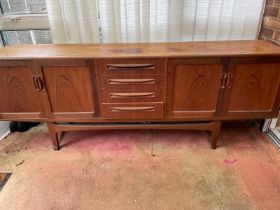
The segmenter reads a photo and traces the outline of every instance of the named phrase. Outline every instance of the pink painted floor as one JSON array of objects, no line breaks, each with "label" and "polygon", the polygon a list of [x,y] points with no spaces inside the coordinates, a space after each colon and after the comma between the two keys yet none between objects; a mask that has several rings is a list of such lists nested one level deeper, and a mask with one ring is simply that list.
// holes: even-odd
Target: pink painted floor
[{"label": "pink painted floor", "polygon": [[280,152],[268,138],[256,128],[243,125],[241,126],[223,127],[218,149],[210,150],[207,133],[198,131],[155,131],[147,130],[67,132],[62,141],[63,148],[59,151],[52,151],[50,140],[45,126],[39,126],[26,133],[14,133],[0,143],[0,172],[14,172],[0,194],[0,209],[28,209],[150,209],[192,209],[228,209],[239,210],[245,209],[276,210],[280,209]]}]

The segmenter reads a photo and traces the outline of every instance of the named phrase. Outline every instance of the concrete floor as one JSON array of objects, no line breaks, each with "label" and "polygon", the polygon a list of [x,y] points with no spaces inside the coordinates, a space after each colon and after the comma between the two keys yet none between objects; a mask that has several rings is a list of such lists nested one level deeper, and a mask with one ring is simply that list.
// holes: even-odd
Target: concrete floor
[{"label": "concrete floor", "polygon": [[66,133],[62,142],[64,146],[60,151],[53,151],[47,131],[46,126],[39,126],[26,133],[14,133],[0,143],[0,172],[14,172],[0,194],[0,210],[18,209],[22,210],[37,209],[115,209],[158,209],[162,210],[185,209],[229,209],[238,210],[247,209],[276,210],[280,209],[280,153],[269,139],[256,128],[252,127],[239,127],[223,128],[219,147],[215,150],[209,149],[208,136],[207,132],[191,131],[140,131],[136,130],[122,131],[102,131],[70,132]]}]

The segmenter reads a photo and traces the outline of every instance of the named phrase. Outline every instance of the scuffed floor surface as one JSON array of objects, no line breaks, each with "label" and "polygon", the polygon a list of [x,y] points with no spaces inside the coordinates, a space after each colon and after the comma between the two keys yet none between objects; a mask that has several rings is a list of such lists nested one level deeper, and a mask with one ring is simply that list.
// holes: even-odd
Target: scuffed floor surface
[{"label": "scuffed floor surface", "polygon": [[148,130],[67,132],[62,141],[63,148],[59,151],[52,150],[46,127],[41,125],[25,133],[14,133],[0,143],[0,172],[14,172],[0,194],[0,210],[18,209],[22,210],[37,209],[85,209],[104,210],[111,209],[115,210],[152,209],[166,210],[181,209],[200,210],[211,209],[219,210],[224,209],[242,210],[246,209],[275,210],[280,208],[280,153],[270,140],[256,128],[252,127],[241,128],[239,127],[223,128],[219,147],[215,150],[209,149],[208,133],[197,131],[154,131]]}]

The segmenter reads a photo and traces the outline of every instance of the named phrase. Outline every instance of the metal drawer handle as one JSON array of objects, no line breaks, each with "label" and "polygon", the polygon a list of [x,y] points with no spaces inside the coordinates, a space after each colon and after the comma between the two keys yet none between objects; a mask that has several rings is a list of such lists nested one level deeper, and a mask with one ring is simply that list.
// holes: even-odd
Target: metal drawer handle
[{"label": "metal drawer handle", "polygon": [[130,70],[137,69],[154,69],[156,68],[155,64],[107,64],[107,69],[110,70],[127,70],[132,69]]},{"label": "metal drawer handle", "polygon": [[111,110],[113,112],[123,112],[138,111],[156,111],[155,107],[112,107]]},{"label": "metal drawer handle", "polygon": [[113,98],[126,98],[141,97],[155,97],[155,93],[110,93],[110,97]]},{"label": "metal drawer handle", "polygon": [[110,85],[123,84],[153,84],[157,83],[155,81],[155,79],[109,79],[108,82]]}]

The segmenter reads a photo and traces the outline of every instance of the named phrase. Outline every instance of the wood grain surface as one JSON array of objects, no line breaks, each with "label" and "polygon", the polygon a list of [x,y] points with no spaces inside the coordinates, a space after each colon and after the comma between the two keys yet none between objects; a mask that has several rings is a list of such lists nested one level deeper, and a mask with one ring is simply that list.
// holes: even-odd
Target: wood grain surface
[{"label": "wood grain surface", "polygon": [[200,42],[167,43],[154,43],[132,44],[98,44],[80,45],[76,44],[64,45],[17,45],[0,48],[0,59],[4,60],[7,59],[29,59],[40,58],[44,59],[55,58],[55,59],[62,58],[96,58],[138,58],[151,57],[155,58],[164,57],[194,57],[227,56],[270,55],[280,55],[280,47],[268,42],[261,40],[256,41],[222,41]]}]

